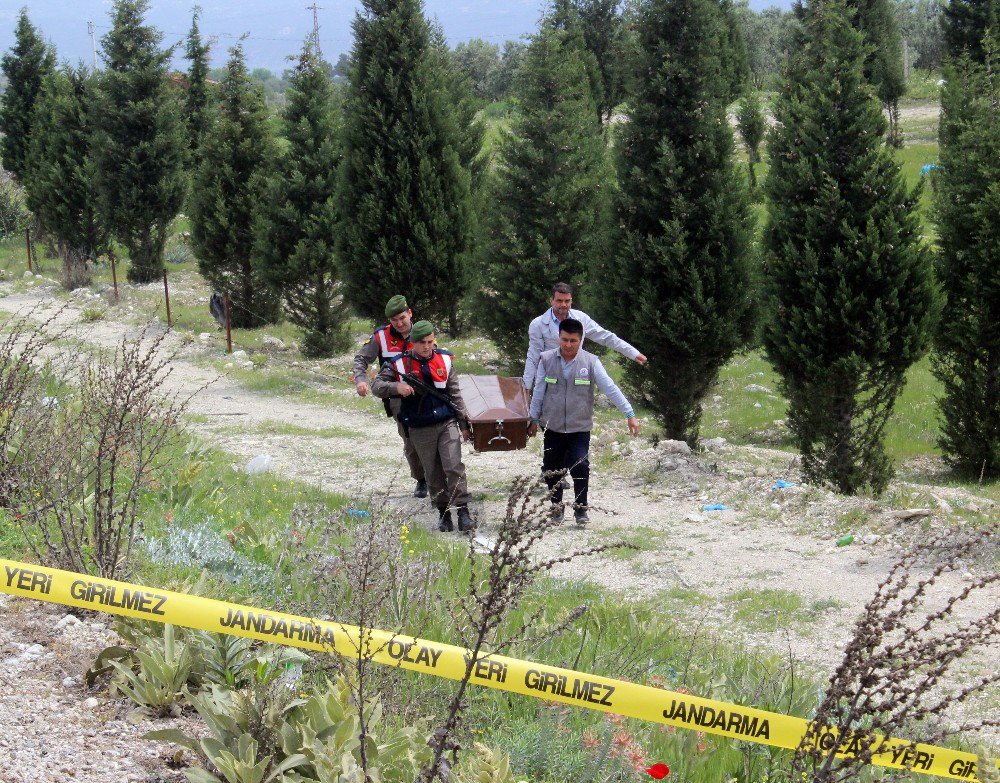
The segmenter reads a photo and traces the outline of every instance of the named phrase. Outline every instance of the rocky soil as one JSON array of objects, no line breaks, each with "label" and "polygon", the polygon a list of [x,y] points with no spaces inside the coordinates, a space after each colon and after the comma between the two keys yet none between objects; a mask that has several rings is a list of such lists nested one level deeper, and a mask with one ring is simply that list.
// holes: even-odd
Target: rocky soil
[{"label": "rocky soil", "polygon": [[[799,484],[794,457],[787,452],[731,445],[718,438],[692,454],[681,444],[624,441],[624,421],[595,432],[591,499],[598,506],[587,529],[568,525],[543,544],[543,555],[619,538],[638,544],[638,554],[578,560],[561,568],[558,577],[592,581],[629,596],[655,596],[677,615],[724,632],[732,640],[793,655],[827,673],[839,658],[855,618],[904,546],[938,528],[997,513],[992,501],[963,489],[897,480],[884,500],[849,498]],[[179,779],[166,765],[169,749],[137,740],[143,729],[121,719],[128,709],[87,692],[78,679],[105,642],[107,631],[101,617],[58,626],[65,613],[10,598],[0,604],[0,781],[154,781]],[[336,396],[320,406],[289,396],[258,395],[205,364],[222,358],[222,339],[214,332],[193,341],[169,333],[166,345],[179,351],[168,383],[172,390],[191,394],[192,429],[230,453],[238,466],[266,452],[280,474],[359,498],[383,492],[418,524],[433,526],[436,516],[424,501],[411,499],[397,434],[375,400],[359,401],[345,379],[350,357],[313,366],[318,378],[328,377]],[[474,505],[482,539],[488,543],[493,522],[502,513],[504,488],[514,476],[537,474],[540,459],[537,439],[524,452],[465,455],[470,487],[480,498]],[[120,307],[103,320],[84,322],[80,316],[90,295],[81,291],[58,318],[71,336],[91,346],[112,347],[126,335],[139,333],[136,318]],[[37,279],[29,291],[0,288],[0,310],[17,313],[52,299],[55,288]],[[981,570],[997,568],[997,552],[984,552],[945,578],[944,588],[958,592]],[[974,622],[997,604],[1000,593],[980,593],[961,610],[958,622]],[[956,673],[957,682],[997,667],[997,650],[993,648]],[[995,687],[967,708],[967,715],[997,714],[1000,699]],[[791,600],[791,608],[777,600],[755,610],[752,595],[763,593]],[[854,534],[854,543],[838,548],[835,540],[846,531]],[[181,288],[171,298],[201,295]],[[285,425],[294,425],[296,434],[279,434]]]}]

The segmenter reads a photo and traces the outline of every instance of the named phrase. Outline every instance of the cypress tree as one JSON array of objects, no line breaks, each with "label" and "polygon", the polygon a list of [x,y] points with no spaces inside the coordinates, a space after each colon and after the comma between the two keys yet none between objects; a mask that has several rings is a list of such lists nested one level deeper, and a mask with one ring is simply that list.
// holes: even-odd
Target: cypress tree
[{"label": "cypress tree", "polygon": [[765,272],[769,317],[764,329],[764,344],[788,401],[788,423],[801,450],[805,480],[816,483],[830,482],[844,493],[884,490],[893,472],[884,448],[884,428],[904,384],[906,370],[926,349],[933,298],[929,255],[920,242],[916,202],[920,191],[907,192],[896,161],[883,143],[886,126],[880,106],[863,75],[864,48],[861,34],[851,26],[843,0],[820,0],[807,9],[800,49],[792,54],[784,84],[773,107],[777,124],[769,139],[770,169],[764,186],[771,210],[765,233]]},{"label": "cypress tree", "polygon": [[63,285],[70,289],[89,284],[86,264],[108,250],[109,242],[107,231],[97,212],[92,193],[96,173],[90,145],[93,124],[92,107],[95,79],[82,67],[76,70],[57,72],[46,77],[43,90],[36,105],[36,129],[32,139],[29,158],[32,174],[27,183],[28,203],[45,232],[54,240],[63,263]]},{"label": "cypress tree", "polygon": [[752,332],[750,277],[752,222],[747,185],[734,164],[734,137],[725,115],[732,78],[721,55],[728,35],[717,0],[650,0],[641,12],[638,31],[640,52],[636,65],[636,88],[628,120],[615,144],[620,193],[617,198],[617,228],[610,265],[599,271],[607,325],[627,334],[641,330],[638,346],[649,358],[648,367],[626,366],[625,378],[643,404],[651,408],[669,436],[693,442],[697,436],[702,399],[717,378],[720,367],[747,341]]},{"label": "cypress tree", "polygon": [[764,138],[766,130],[766,120],[759,93],[753,89],[748,89],[741,102],[737,114],[737,128],[747,150],[748,160],[748,177],[751,191],[755,191],[757,187],[755,164],[760,162],[759,148]]},{"label": "cypress tree", "polygon": [[191,62],[188,72],[188,84],[185,96],[184,114],[187,130],[189,147],[192,153],[196,153],[206,130],[211,123],[209,86],[208,81],[210,45],[202,41],[198,23],[202,10],[200,6],[196,6],[193,12],[191,27],[185,43],[185,58]]},{"label": "cypress tree", "polygon": [[202,139],[199,164],[193,179],[190,201],[191,236],[200,271],[214,289],[226,292],[230,296],[232,324],[239,327],[255,327],[275,321],[279,315],[279,297],[260,278],[260,263],[255,262],[254,222],[261,209],[261,193],[266,184],[268,168],[273,162],[275,146],[267,125],[268,115],[261,87],[250,80],[241,44],[231,49],[225,76],[220,85],[217,119]]},{"label": "cypress tree", "polygon": [[376,320],[384,318],[385,300],[402,290],[424,317],[447,318],[452,330],[458,327],[458,304],[469,282],[464,262],[472,239],[470,173],[462,166],[462,131],[449,101],[448,78],[433,44],[419,0],[365,0],[354,21],[353,69],[345,109],[344,157],[338,199],[341,218],[338,247],[348,301],[358,313]]},{"label": "cypress tree", "polygon": [[[995,64],[1000,53],[1000,39],[995,26],[989,39],[983,27],[975,44],[971,30],[951,38],[952,52],[945,68],[946,85],[942,94],[940,168],[935,174],[935,219],[938,231],[937,271],[945,299],[935,339],[933,369],[945,392],[940,400],[941,430],[939,441],[946,462],[966,477],[996,479],[1000,474],[1000,334],[997,329],[1000,318],[1000,176],[1000,78]],[[982,62],[973,59],[981,52]]]},{"label": "cypress tree", "polygon": [[113,28],[102,40],[105,69],[99,75],[95,113],[93,149],[97,174],[97,194],[102,219],[130,254],[129,281],[141,283],[157,280],[163,270],[163,250],[170,223],[181,206],[185,187],[184,169],[186,137],[176,98],[168,87],[167,69],[171,52],[158,48],[163,34],[143,22],[149,0],[116,0],[112,15]]},{"label": "cypress tree", "polygon": [[596,109],[588,70],[578,32],[566,31],[546,22],[530,46],[516,84],[516,95],[521,111],[499,145],[496,167],[488,192],[480,286],[476,299],[479,322],[497,345],[506,361],[516,366],[523,362],[526,348],[526,325],[536,316],[553,282],[566,281],[582,287],[588,271],[601,261],[604,208],[610,175],[602,131],[594,119]]},{"label": "cypress tree", "polygon": [[335,195],[338,172],[341,161],[340,132],[332,85],[313,39],[306,43],[291,79],[282,120],[287,145],[278,159],[264,194],[265,204],[256,231],[257,262],[260,273],[270,286],[281,293],[287,317],[304,331],[303,353],[310,356],[328,356],[348,345],[346,306],[338,277],[334,241],[337,217]]},{"label": "cypress tree", "polygon": [[8,81],[0,106],[0,159],[4,168],[14,174],[23,182],[26,178],[35,104],[41,91],[44,78],[55,71],[55,56],[53,51],[42,39],[28,17],[27,8],[21,8],[15,33],[15,43],[10,52],[6,53],[0,61],[0,68]]}]

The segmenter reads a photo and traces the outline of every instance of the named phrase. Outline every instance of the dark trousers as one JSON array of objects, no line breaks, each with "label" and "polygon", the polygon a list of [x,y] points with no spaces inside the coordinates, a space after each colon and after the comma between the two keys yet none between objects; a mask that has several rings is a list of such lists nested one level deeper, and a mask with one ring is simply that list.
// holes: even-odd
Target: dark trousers
[{"label": "dark trousers", "polygon": [[588,453],[591,432],[562,433],[547,429],[544,434],[543,443],[543,471],[547,485],[552,493],[552,503],[561,503],[563,499],[563,491],[560,485],[561,478],[567,470],[572,477],[574,486],[575,505],[586,508],[588,501],[589,469]]}]

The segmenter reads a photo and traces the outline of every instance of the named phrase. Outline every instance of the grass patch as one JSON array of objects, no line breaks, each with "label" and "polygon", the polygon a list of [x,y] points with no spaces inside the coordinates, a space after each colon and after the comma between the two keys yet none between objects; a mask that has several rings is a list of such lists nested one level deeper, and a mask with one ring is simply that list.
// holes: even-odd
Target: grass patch
[{"label": "grass patch", "polygon": [[657,549],[662,542],[664,532],[642,526],[627,528],[616,526],[604,528],[588,538],[588,546],[596,546],[611,540],[620,539],[635,548],[620,547],[609,551],[606,555],[619,560],[631,560],[643,552]]},{"label": "grass patch", "polygon": [[770,632],[789,625],[800,616],[805,603],[802,597],[792,592],[768,588],[760,590],[749,589],[736,592],[727,597],[727,601],[733,609],[734,619],[749,628]]}]

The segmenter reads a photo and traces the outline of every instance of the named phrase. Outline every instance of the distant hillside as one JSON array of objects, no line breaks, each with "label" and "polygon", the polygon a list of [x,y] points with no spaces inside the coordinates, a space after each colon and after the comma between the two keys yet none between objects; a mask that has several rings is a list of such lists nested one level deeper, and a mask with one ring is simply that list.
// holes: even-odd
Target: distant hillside
[{"label": "distant hillside", "polygon": [[[218,36],[212,64],[222,65],[227,49],[244,33],[250,34],[245,43],[248,64],[281,73],[288,65],[286,58],[296,52],[312,27],[313,18],[305,0],[242,0],[238,3],[202,3],[204,10],[200,26],[203,36]],[[427,15],[440,21],[450,45],[473,38],[482,38],[498,44],[533,33],[547,0],[467,0],[458,3],[447,0],[425,0]],[[92,52],[87,23],[88,19],[94,22],[98,47],[100,37],[107,32],[110,3],[105,0],[76,0],[68,13],[66,0],[25,0],[32,21],[55,44],[60,60],[91,62]],[[351,22],[360,3],[355,0],[326,0],[319,4],[320,40],[325,56],[335,62],[338,54],[349,50],[352,44]],[[181,41],[190,27],[191,11],[197,0],[158,0],[152,4],[148,19],[164,32],[166,44]],[[12,44],[18,3],[11,3],[0,10],[0,51],[7,51]],[[755,9],[776,5],[788,8],[791,0],[751,0],[750,6]]]}]

